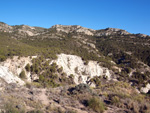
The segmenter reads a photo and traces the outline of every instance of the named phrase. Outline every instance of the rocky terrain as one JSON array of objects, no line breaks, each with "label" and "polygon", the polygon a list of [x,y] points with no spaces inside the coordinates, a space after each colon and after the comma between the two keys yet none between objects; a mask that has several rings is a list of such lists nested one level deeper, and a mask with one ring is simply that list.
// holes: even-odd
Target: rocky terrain
[{"label": "rocky terrain", "polygon": [[113,28],[108,28],[99,30],[95,30],[76,25],[55,25],[48,29],[39,27],[33,27],[25,25],[20,25],[10,26],[0,21],[0,100],[0,111],[3,113],[67,113],[122,113],[149,113],[150,111],[149,97],[150,89],[150,36],[142,34],[133,34],[121,29]]},{"label": "rocky terrain", "polygon": [[[87,28],[77,25],[55,25],[48,29],[39,27],[33,27],[26,25],[20,25],[10,26],[2,22],[0,22],[0,31],[5,32],[11,33],[11,35],[15,38],[23,38],[29,36],[38,36],[49,33],[52,34],[54,33],[51,33],[51,31],[55,32],[53,31],[61,32],[69,34],[68,33],[76,34],[75,33],[79,34],[77,35],[81,34],[93,36],[102,36],[119,35],[127,35],[132,34],[124,30],[116,28],[108,28],[100,30],[95,30]],[[142,37],[146,37],[149,35],[142,34],[138,33],[140,34],[136,34],[137,36]],[[62,34],[60,33],[58,34],[57,35],[58,35]],[[54,34],[56,35],[56,33]]]}]

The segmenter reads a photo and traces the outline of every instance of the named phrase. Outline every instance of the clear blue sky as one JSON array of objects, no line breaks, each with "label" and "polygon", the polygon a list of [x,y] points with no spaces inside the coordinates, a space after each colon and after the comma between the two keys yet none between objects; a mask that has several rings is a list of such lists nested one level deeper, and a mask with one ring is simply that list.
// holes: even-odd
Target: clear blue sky
[{"label": "clear blue sky", "polygon": [[42,27],[49,28],[53,25],[57,24],[68,25],[80,25],[84,27],[95,29],[103,29],[108,27],[125,29],[129,32],[134,33],[143,33],[149,35],[150,35],[150,0],[1,0],[0,5],[0,21],[4,22],[10,25],[18,25],[23,24],[33,26],[38,26]]}]

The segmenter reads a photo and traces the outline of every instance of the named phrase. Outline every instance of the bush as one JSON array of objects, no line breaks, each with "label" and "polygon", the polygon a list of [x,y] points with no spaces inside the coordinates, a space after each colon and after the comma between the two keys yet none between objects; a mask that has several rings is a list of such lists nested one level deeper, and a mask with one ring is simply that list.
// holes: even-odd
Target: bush
[{"label": "bush", "polygon": [[104,103],[97,97],[92,97],[88,102],[88,107],[92,109],[96,112],[99,113],[103,113],[105,109]]},{"label": "bush", "polygon": [[6,57],[1,55],[0,56],[0,61],[5,61],[6,59]]},{"label": "bush", "polygon": [[28,113],[43,113],[43,111],[37,110],[33,110],[31,111],[26,112]]},{"label": "bush", "polygon": [[51,68],[50,66],[50,71],[53,73],[57,72],[56,71],[56,69],[53,65]]},{"label": "bush", "polygon": [[111,103],[115,105],[118,105],[120,101],[120,98],[117,96],[113,96],[111,99]]},{"label": "bush", "polygon": [[100,77],[96,76],[94,77],[91,79],[90,78],[90,82],[94,83],[97,87],[101,86],[101,82]]},{"label": "bush", "polygon": [[58,68],[57,72],[58,70],[58,73],[61,73],[63,71],[63,67],[59,67],[61,68]]},{"label": "bush", "polygon": [[24,108],[19,109],[15,106],[17,105],[15,105],[11,102],[7,103],[4,105],[4,111],[1,111],[1,113],[25,113],[25,112]]},{"label": "bush", "polygon": [[19,76],[21,79],[26,79],[25,71],[23,69]]},{"label": "bush", "polygon": [[27,64],[25,68],[27,72],[28,71],[29,73],[30,69],[30,64]]},{"label": "bush", "polygon": [[74,75],[72,73],[69,77],[69,78],[74,79]]}]

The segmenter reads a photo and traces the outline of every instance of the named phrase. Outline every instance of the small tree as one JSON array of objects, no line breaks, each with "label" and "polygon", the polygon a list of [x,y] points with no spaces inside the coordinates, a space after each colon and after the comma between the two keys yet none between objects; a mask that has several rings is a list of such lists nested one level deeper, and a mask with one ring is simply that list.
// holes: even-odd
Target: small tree
[{"label": "small tree", "polygon": [[27,72],[28,71],[29,73],[30,69],[30,64],[28,63],[25,68]]},{"label": "small tree", "polygon": [[19,76],[21,79],[26,79],[25,71],[23,69]]},{"label": "small tree", "polygon": [[58,73],[61,73],[63,71],[63,67],[59,67],[61,68],[58,68],[57,72],[58,70]]},{"label": "small tree", "polygon": [[5,61],[6,59],[6,57],[1,55],[0,56],[0,61]]},{"label": "small tree", "polygon": [[95,97],[91,98],[88,102],[88,107],[92,109],[94,109],[92,110],[98,113],[103,113],[105,109],[104,103],[97,97]]}]

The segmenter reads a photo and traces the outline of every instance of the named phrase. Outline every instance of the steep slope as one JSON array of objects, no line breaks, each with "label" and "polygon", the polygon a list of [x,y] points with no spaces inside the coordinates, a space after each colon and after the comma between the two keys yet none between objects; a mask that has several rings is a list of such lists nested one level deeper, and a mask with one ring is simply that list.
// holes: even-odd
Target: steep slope
[{"label": "steep slope", "polygon": [[27,44],[23,43],[18,40],[14,39],[12,39],[8,33],[0,33],[0,46],[1,44],[0,49],[0,61],[4,61],[5,60],[9,57],[15,56],[15,55],[19,56],[23,55],[24,56],[33,55],[37,53],[38,49],[39,48],[36,48]]}]

